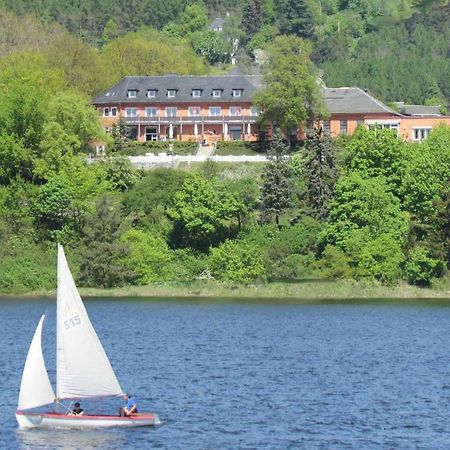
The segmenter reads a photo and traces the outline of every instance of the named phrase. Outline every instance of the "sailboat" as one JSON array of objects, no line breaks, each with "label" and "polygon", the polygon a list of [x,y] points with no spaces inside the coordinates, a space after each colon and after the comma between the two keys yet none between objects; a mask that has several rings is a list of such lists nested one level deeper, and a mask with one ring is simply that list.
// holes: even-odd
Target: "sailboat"
[{"label": "sailboat", "polygon": [[56,396],[49,379],[42,351],[41,338],[45,314],[41,317],[31,343],[24,367],[16,415],[20,427],[83,427],[140,426],[157,425],[161,423],[159,417],[152,413],[140,413],[125,417],[117,415],[71,415],[64,412],[33,412],[32,409],[51,404],[61,405],[62,400],[81,400],[124,395],[116,376],[102,345],[90,321],[70,271],[62,246],[58,243],[57,299]]}]

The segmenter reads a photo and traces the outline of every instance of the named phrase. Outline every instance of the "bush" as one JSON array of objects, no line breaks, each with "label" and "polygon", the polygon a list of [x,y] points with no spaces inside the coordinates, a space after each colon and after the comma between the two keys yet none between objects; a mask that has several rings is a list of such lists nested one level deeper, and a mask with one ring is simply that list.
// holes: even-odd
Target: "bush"
[{"label": "bush", "polygon": [[265,144],[258,142],[236,141],[218,141],[217,146],[215,152],[216,155],[254,155],[266,151]]},{"label": "bush", "polygon": [[421,286],[430,286],[433,278],[436,277],[442,276],[444,269],[444,262],[431,258],[427,249],[423,247],[417,246],[410,251],[405,267],[405,275],[410,283]]},{"label": "bush", "polygon": [[212,248],[209,260],[210,271],[214,278],[225,281],[247,283],[253,281],[259,277],[264,273],[263,257],[259,248],[240,241],[235,241],[227,240],[217,248]]},{"label": "bush", "polygon": [[361,253],[357,270],[357,276],[362,277],[371,277],[382,282],[389,285],[394,284],[401,277],[401,266],[404,261],[404,256],[398,243],[392,236],[386,234],[366,244]]},{"label": "bush", "polygon": [[336,246],[328,245],[325,249],[320,260],[316,264],[318,275],[327,278],[352,278],[352,270],[349,264],[350,260],[342,250]]},{"label": "bush", "polygon": [[193,141],[174,141],[170,142],[166,141],[150,141],[144,142],[136,141],[132,141],[128,143],[127,147],[119,152],[121,155],[132,156],[144,155],[147,153],[157,153],[164,152],[169,153],[171,147],[172,153],[178,155],[191,154],[195,154],[197,149],[198,143]]}]

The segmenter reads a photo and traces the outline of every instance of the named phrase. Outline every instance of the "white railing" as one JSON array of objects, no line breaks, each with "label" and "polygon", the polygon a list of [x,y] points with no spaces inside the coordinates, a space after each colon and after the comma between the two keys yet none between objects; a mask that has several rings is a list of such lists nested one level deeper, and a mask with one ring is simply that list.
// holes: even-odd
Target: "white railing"
[{"label": "white railing", "polygon": [[129,158],[132,164],[137,167],[144,168],[160,165],[171,165],[176,166],[181,163],[185,163],[189,164],[196,163],[201,163],[210,160],[216,162],[225,162],[229,163],[236,162],[267,162],[268,158],[263,155],[215,155],[211,156],[205,155],[169,155],[166,153],[160,153],[156,154],[148,153],[144,156],[130,156]]}]

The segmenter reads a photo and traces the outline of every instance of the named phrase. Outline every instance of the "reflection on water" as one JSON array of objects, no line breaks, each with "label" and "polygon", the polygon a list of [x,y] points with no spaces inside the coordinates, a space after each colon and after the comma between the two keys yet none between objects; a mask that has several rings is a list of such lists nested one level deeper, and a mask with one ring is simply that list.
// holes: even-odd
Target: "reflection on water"
[{"label": "reflection on water", "polygon": [[[43,329],[44,353],[51,380],[54,384],[55,350],[54,300],[0,301],[0,328],[3,332],[0,356],[0,377],[3,390],[0,399],[0,449],[121,449],[134,448],[179,450],[212,449],[228,450],[345,449],[450,449],[450,443],[450,347],[450,303],[440,301],[350,302],[287,302],[191,301],[141,300],[95,300],[86,302],[87,309],[124,390],[138,397],[140,410],[157,412],[166,425],[156,428],[86,430],[18,430],[14,415],[23,365],[34,330],[41,314],[48,308],[49,318]],[[120,399],[113,399],[108,404],[82,402],[85,410],[92,412],[99,409],[115,413]]]},{"label": "reflection on water", "polygon": [[56,449],[75,450],[84,449],[88,450],[95,449],[115,449],[123,448],[126,440],[122,430],[113,429],[97,430],[84,429],[82,430],[72,429],[68,430],[58,429],[16,429],[15,434],[19,449],[25,450],[32,449]]}]

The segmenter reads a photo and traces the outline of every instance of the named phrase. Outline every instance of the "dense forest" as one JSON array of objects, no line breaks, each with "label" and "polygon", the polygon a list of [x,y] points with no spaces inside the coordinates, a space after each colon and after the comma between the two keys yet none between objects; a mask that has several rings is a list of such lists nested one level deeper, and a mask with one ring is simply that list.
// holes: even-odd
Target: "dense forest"
[{"label": "dense forest", "polygon": [[[380,0],[342,1],[257,0],[195,3],[177,0],[162,3],[154,1],[0,1],[0,292],[24,292],[55,287],[55,242],[62,242],[80,285],[105,287],[210,278],[230,283],[313,278],[354,278],[393,284],[404,281],[422,286],[444,286],[450,262],[450,128],[438,127],[423,144],[406,144],[388,130],[360,130],[351,138],[332,140],[316,127],[302,146],[286,140],[290,128],[324,111],[316,78],[321,67],[328,85],[364,85],[386,100],[438,103],[445,109],[449,99],[449,4],[436,1]],[[263,106],[266,119],[279,123],[279,129],[266,149],[271,161],[264,165],[219,165],[209,162],[195,168],[161,168],[145,172],[133,168],[125,156],[133,145],[119,132],[109,137],[100,126],[97,113],[90,105],[90,98],[126,75],[226,73],[234,55],[241,71],[262,72],[269,87],[254,100]],[[89,143],[97,138],[107,142],[111,159],[88,165]],[[227,18],[222,34],[209,30],[210,22],[218,13]],[[274,100],[283,99],[283,108],[273,107]]]},{"label": "dense forest", "polygon": [[[47,48],[54,35],[66,30],[93,49],[101,49],[107,58],[97,63],[103,67],[115,67],[108,58],[112,56],[121,60],[129,75],[149,75],[163,72],[159,58],[163,55],[174,64],[172,71],[203,73],[200,67],[181,68],[173,49],[186,45],[208,64],[227,63],[233,55],[243,71],[256,70],[253,63],[258,54],[274,41],[275,36],[292,34],[310,40],[313,46],[312,60],[323,70],[324,81],[331,87],[356,86],[366,88],[386,102],[402,101],[412,103],[441,104],[445,111],[450,101],[450,63],[448,42],[450,42],[450,2],[443,0],[248,0],[244,2],[234,0],[205,0],[197,2],[186,0],[169,0],[165,3],[154,0],[131,1],[117,0],[76,0],[60,1],[0,0],[0,56],[19,50]],[[162,33],[163,48],[159,49],[134,40],[134,33],[142,34],[142,29],[147,27],[146,38],[152,42],[158,40],[156,30]],[[226,18],[223,33],[213,33],[207,26],[218,16]],[[145,51],[148,59],[153,59],[154,52],[158,61],[155,67],[144,63],[140,57]],[[106,81],[98,84],[98,91],[114,78],[101,71],[99,79]],[[136,54],[134,64],[127,64],[125,53]],[[126,36],[124,40],[119,40],[110,45],[111,41]]]}]

